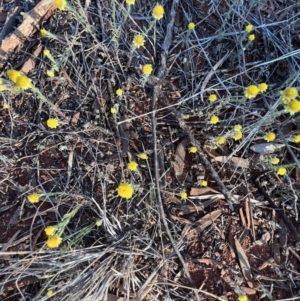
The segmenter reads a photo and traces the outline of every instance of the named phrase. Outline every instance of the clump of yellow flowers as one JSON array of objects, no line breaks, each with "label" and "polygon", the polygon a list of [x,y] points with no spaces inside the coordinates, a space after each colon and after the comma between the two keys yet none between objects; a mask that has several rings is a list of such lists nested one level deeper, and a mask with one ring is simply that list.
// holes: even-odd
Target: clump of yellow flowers
[{"label": "clump of yellow flowers", "polygon": [[210,102],[215,102],[217,99],[217,95],[215,94],[210,94],[208,98]]},{"label": "clump of yellow flowers", "polygon": [[123,182],[118,186],[117,191],[119,196],[123,198],[128,199],[132,198],[134,191],[133,186],[131,184],[124,182]]},{"label": "clump of yellow flowers", "polygon": [[245,97],[249,99],[255,98],[258,94],[259,92],[259,88],[255,85],[251,85],[247,87],[244,92]]},{"label": "clump of yellow flowers", "polygon": [[233,130],[233,134],[232,138],[236,141],[242,139],[243,136],[242,131],[242,126],[240,124],[236,124],[238,125],[235,125]]}]

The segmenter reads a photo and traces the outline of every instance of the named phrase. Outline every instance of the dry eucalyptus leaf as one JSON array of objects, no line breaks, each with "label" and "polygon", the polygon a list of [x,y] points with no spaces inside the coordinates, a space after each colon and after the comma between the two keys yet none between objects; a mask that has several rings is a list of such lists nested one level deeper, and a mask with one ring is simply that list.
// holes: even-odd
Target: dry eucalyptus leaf
[{"label": "dry eucalyptus leaf", "polygon": [[250,147],[251,150],[257,153],[264,154],[270,154],[280,150],[282,148],[286,146],[284,144],[266,143],[262,143],[260,144],[256,144]]},{"label": "dry eucalyptus leaf", "polygon": [[245,168],[249,168],[249,161],[250,160],[237,157],[222,156],[219,156],[215,157],[215,160],[219,162],[226,163],[232,163],[239,167]]},{"label": "dry eucalyptus leaf", "polygon": [[185,148],[186,148],[187,141],[188,140],[184,139],[178,145],[176,149],[174,162],[173,160],[172,164],[175,172],[175,174],[179,182],[182,182],[184,179],[184,161],[186,152]]},{"label": "dry eucalyptus leaf", "polygon": [[248,260],[243,248],[242,247],[238,239],[235,239],[235,245],[237,252],[240,265],[241,268],[244,276],[247,281],[249,286],[251,286],[252,277],[251,272],[251,268]]}]

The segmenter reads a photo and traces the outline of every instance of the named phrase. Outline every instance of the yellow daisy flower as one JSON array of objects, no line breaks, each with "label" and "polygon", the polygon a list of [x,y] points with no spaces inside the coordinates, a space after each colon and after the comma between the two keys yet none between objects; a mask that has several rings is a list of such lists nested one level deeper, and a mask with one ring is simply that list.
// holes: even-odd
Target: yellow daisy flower
[{"label": "yellow daisy flower", "polygon": [[132,185],[124,182],[120,184],[117,189],[118,195],[123,198],[128,199],[132,198],[134,192],[133,187]]},{"label": "yellow daisy flower", "polygon": [[298,95],[298,90],[294,87],[287,87],[287,88],[281,91],[280,92],[280,93],[283,103],[286,103],[290,101],[290,100],[294,100]]},{"label": "yellow daisy flower", "polygon": [[9,104],[8,103],[4,103],[3,105],[3,109],[9,109]]},{"label": "yellow daisy flower", "polygon": [[219,138],[218,136],[217,142],[220,146],[221,145],[225,144],[226,140],[224,136],[220,136]]},{"label": "yellow daisy flower", "polygon": [[58,9],[63,10],[65,9],[67,5],[67,1],[65,0],[54,0],[54,2]]},{"label": "yellow daisy flower", "polygon": [[148,159],[148,155],[145,153],[141,153],[140,155],[139,153],[139,158],[143,160],[147,160]]},{"label": "yellow daisy flower", "polygon": [[111,107],[110,111],[112,114],[116,114],[117,112],[117,111],[116,107],[112,106],[114,107]]},{"label": "yellow daisy flower", "polygon": [[250,34],[248,37],[248,41],[250,41],[251,42],[255,40],[255,34]]},{"label": "yellow daisy flower", "polygon": [[16,83],[17,78],[22,74],[18,71],[13,69],[11,69],[7,71],[7,75],[9,79],[10,80],[15,83]]},{"label": "yellow daisy flower", "polygon": [[211,94],[208,98],[210,102],[215,102],[217,99],[217,95],[215,94]]},{"label": "yellow daisy flower", "polygon": [[245,295],[239,295],[238,297],[238,301],[249,301],[247,296]]},{"label": "yellow daisy flower", "polygon": [[208,182],[206,180],[202,180],[200,184],[201,184],[202,187],[207,187],[208,186]]},{"label": "yellow daisy flower", "polygon": [[51,78],[53,78],[55,74],[54,71],[55,70],[47,70],[46,73],[47,76]]},{"label": "yellow daisy flower", "polygon": [[264,93],[262,92],[266,92],[268,88],[268,85],[266,83],[262,83],[258,85],[259,92]]},{"label": "yellow daisy flower", "polygon": [[135,4],[135,0],[126,0],[126,3],[129,5],[134,5]]},{"label": "yellow daisy flower", "polygon": [[28,77],[24,75],[21,75],[17,77],[16,82],[16,86],[21,89],[24,90],[26,90],[32,87],[31,81]]},{"label": "yellow daisy flower", "polygon": [[195,153],[193,154],[197,153],[198,150],[196,146],[191,146],[193,147],[190,147],[189,152],[191,153]]},{"label": "yellow daisy flower", "polygon": [[253,25],[252,24],[248,24],[245,28],[245,31],[249,33],[253,30]]},{"label": "yellow daisy flower", "polygon": [[130,161],[127,166],[127,168],[131,171],[136,171],[138,168],[138,163],[134,161]]},{"label": "yellow daisy flower", "polygon": [[243,135],[241,131],[235,131],[235,133],[233,135],[233,139],[236,141],[242,139]]},{"label": "yellow daisy flower", "polygon": [[40,33],[42,37],[46,37],[48,33],[48,32],[45,28],[41,28],[43,29],[40,29]]},{"label": "yellow daisy flower", "polygon": [[143,74],[147,76],[148,76],[152,73],[153,69],[151,64],[145,64],[143,67]]},{"label": "yellow daisy flower", "polygon": [[270,162],[272,163],[270,164],[277,165],[278,165],[280,161],[279,158],[275,157],[274,157],[272,158],[271,158]]},{"label": "yellow daisy flower", "polygon": [[123,92],[124,91],[120,88],[116,90],[116,93],[118,96],[122,96]]},{"label": "yellow daisy flower", "polygon": [[296,135],[293,137],[293,141],[296,143],[300,143],[300,135]]},{"label": "yellow daisy flower", "polygon": [[290,101],[289,101],[285,107],[285,110],[292,115],[299,112],[300,110],[300,101],[299,101],[295,99]]},{"label": "yellow daisy flower", "polygon": [[133,40],[133,46],[136,48],[140,48],[138,47],[144,46],[145,40],[143,36],[139,34],[135,36]]},{"label": "yellow daisy flower", "polygon": [[29,194],[27,198],[30,203],[38,203],[40,198],[40,195],[36,193],[33,193]]},{"label": "yellow daisy flower", "polygon": [[53,236],[56,230],[56,227],[54,226],[48,226],[45,228],[45,232],[47,236]]},{"label": "yellow daisy flower", "polygon": [[213,115],[210,120],[210,123],[213,124],[217,124],[219,121],[219,117],[215,115]]},{"label": "yellow daisy flower", "polygon": [[265,134],[264,138],[267,142],[271,142],[275,140],[276,136],[277,135],[273,132],[269,132]]},{"label": "yellow daisy flower", "polygon": [[47,126],[52,129],[54,129],[58,127],[59,126],[59,122],[57,118],[49,118],[46,123],[47,123]]},{"label": "yellow daisy flower", "polygon": [[56,248],[61,244],[62,240],[62,239],[60,236],[56,235],[51,235],[53,236],[49,236],[48,239],[46,243],[49,248]]},{"label": "yellow daisy flower", "polygon": [[244,94],[246,97],[246,98],[250,99],[254,98],[258,95],[259,91],[259,88],[255,85],[251,85],[249,86],[245,89]]},{"label": "yellow daisy flower", "polygon": [[162,18],[163,18],[164,14],[164,10],[163,6],[157,3],[154,8],[152,14],[154,18],[154,19],[159,20]]},{"label": "yellow daisy flower", "polygon": [[277,174],[282,176],[286,175],[287,171],[287,169],[283,167],[280,167],[279,169],[278,167]]},{"label": "yellow daisy flower", "polygon": [[195,23],[194,22],[190,22],[188,25],[188,29],[192,31],[193,30],[195,29]]},{"label": "yellow daisy flower", "polygon": [[95,225],[99,227],[100,226],[102,225],[102,220],[98,219],[97,221],[96,219]]},{"label": "yellow daisy flower", "polygon": [[186,191],[182,191],[180,194],[181,199],[183,200],[187,199],[188,196]]},{"label": "yellow daisy flower", "polygon": [[238,124],[234,126],[234,131],[242,131],[242,126],[239,124]]}]

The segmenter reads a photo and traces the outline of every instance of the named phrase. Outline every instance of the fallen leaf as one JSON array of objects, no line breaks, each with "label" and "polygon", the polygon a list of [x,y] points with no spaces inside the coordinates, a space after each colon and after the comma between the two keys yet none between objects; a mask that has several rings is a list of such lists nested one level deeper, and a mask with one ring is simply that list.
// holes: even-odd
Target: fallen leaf
[{"label": "fallen leaf", "polygon": [[172,163],[175,173],[176,176],[179,182],[182,182],[184,179],[184,163],[186,151],[185,148],[186,148],[187,140],[185,139],[183,139],[178,145],[176,149],[174,161]]},{"label": "fallen leaf", "polygon": [[249,262],[245,253],[238,239],[235,239],[235,245],[238,256],[239,261],[242,272],[244,276],[248,283],[248,285],[253,287],[252,282],[251,268]]},{"label": "fallen leaf", "polygon": [[219,192],[209,187],[192,187],[190,191],[190,196],[196,196],[203,195],[209,193],[214,193],[219,194]]},{"label": "fallen leaf", "polygon": [[21,69],[21,70],[24,74],[28,74],[29,72],[35,68],[35,60],[39,55],[41,52],[43,47],[40,43],[33,53],[32,57],[29,58],[24,64]]},{"label": "fallen leaf", "polygon": [[76,112],[78,113],[75,113],[72,119],[72,123],[76,125],[78,123],[80,115],[80,112]]},{"label": "fallen leaf", "polygon": [[249,168],[249,161],[250,160],[237,157],[222,156],[219,156],[215,157],[215,160],[219,162],[226,163],[232,163],[239,167],[245,168]]},{"label": "fallen leaf", "polygon": [[250,147],[251,150],[257,153],[264,154],[270,154],[280,150],[282,148],[286,146],[283,144],[278,144],[266,143],[262,143],[260,144],[256,144]]}]

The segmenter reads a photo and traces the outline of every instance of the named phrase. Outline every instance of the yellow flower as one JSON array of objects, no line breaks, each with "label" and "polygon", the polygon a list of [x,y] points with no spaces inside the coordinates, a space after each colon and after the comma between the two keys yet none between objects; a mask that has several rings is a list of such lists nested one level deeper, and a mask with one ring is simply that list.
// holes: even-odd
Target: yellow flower
[{"label": "yellow flower", "polygon": [[290,101],[290,100],[294,100],[298,95],[298,92],[296,88],[292,87],[288,87],[282,91],[280,91],[280,94],[282,98],[283,103],[286,103]]},{"label": "yellow flower", "polygon": [[124,182],[125,183],[122,183],[118,186],[117,191],[119,196],[123,198],[128,199],[132,198],[134,191],[132,185]]},{"label": "yellow flower", "polygon": [[60,236],[56,235],[51,235],[53,236],[49,236],[47,242],[47,246],[50,248],[56,248],[61,244],[62,240],[62,238]]},{"label": "yellow flower", "polygon": [[40,29],[40,33],[42,37],[46,37],[48,33],[48,32],[45,28],[41,28],[43,29]]},{"label": "yellow flower", "polygon": [[153,11],[152,16],[153,14],[153,17],[157,20],[161,20],[159,19],[163,18],[164,13],[164,9],[163,6],[157,3],[154,8]]},{"label": "yellow flower", "polygon": [[131,171],[136,171],[138,167],[138,166],[137,162],[133,161],[130,161],[127,166],[127,168]]},{"label": "yellow flower", "polygon": [[136,35],[133,40],[133,46],[136,48],[140,48],[138,47],[144,46],[145,41],[143,36],[139,34],[140,35]]},{"label": "yellow flower", "polygon": [[124,91],[120,88],[116,90],[116,93],[118,96],[122,96],[123,92]]},{"label": "yellow flower", "polygon": [[135,0],[126,0],[126,3],[129,5],[134,5],[135,4]]},{"label": "yellow flower", "polygon": [[143,67],[143,71],[144,75],[149,76],[152,72],[153,69],[151,64],[145,64]]},{"label": "yellow flower", "polygon": [[145,153],[141,153],[140,155],[139,153],[139,158],[143,160],[147,160],[148,159],[148,155]]},{"label": "yellow flower", "polygon": [[46,73],[47,76],[51,78],[54,77],[55,73],[54,74],[54,70],[47,70]]},{"label": "yellow flower", "polygon": [[293,137],[293,141],[296,143],[299,143],[300,141],[300,135],[296,135]]},{"label": "yellow flower", "polygon": [[65,9],[67,5],[67,1],[65,0],[54,0],[54,2],[58,9],[63,10]]},{"label": "yellow flower", "polygon": [[188,29],[190,30],[194,30],[195,28],[195,23],[194,22],[190,22],[188,25]]},{"label": "yellow flower", "polygon": [[225,137],[224,136],[220,136],[217,140],[217,143],[220,145],[224,144],[226,141]]},{"label": "yellow flower", "polygon": [[3,105],[3,109],[9,109],[9,104],[8,103],[4,103]]},{"label": "yellow flower", "polygon": [[239,295],[238,297],[238,301],[248,301],[248,299],[246,295]]},{"label": "yellow flower", "polygon": [[251,85],[249,86],[245,89],[244,94],[248,99],[255,98],[259,92],[259,88],[255,85]]},{"label": "yellow flower", "polygon": [[206,180],[202,180],[200,184],[201,184],[202,187],[207,187],[208,183]]},{"label": "yellow flower", "polygon": [[299,112],[300,110],[300,101],[299,101],[295,99],[290,101],[289,101],[285,107],[285,110],[292,115]]},{"label": "yellow flower", "polygon": [[219,117],[215,115],[213,115],[210,120],[210,123],[213,124],[217,124],[219,121]]},{"label": "yellow flower", "polygon": [[253,25],[252,24],[248,24],[245,28],[245,31],[249,33],[253,30]]},{"label": "yellow flower", "polygon": [[242,126],[239,124],[238,124],[234,126],[234,131],[242,131]]},{"label": "yellow flower", "polygon": [[10,80],[15,83],[16,83],[17,78],[22,74],[18,71],[13,69],[11,69],[7,71],[7,75],[9,79]]},{"label": "yellow flower", "polygon": [[235,131],[234,135],[233,133],[233,138],[235,141],[240,140],[243,136],[242,132],[240,131]]},{"label": "yellow flower", "polygon": [[269,132],[265,134],[264,138],[267,142],[271,142],[275,140],[276,136],[277,135],[273,132]]},{"label": "yellow flower", "polygon": [[189,152],[192,153],[197,153],[198,150],[196,146],[192,146],[191,148],[190,146]]},{"label": "yellow flower", "polygon": [[48,226],[45,228],[45,232],[47,236],[53,236],[56,230],[56,227],[54,226]]},{"label": "yellow flower", "polygon": [[188,196],[186,191],[182,191],[180,194],[181,199],[183,200],[187,199]]},{"label": "yellow flower", "polygon": [[27,196],[29,197],[27,197],[29,202],[32,203],[38,203],[40,198],[40,195],[36,193],[32,193]]},{"label": "yellow flower", "polygon": [[47,121],[47,126],[52,129],[54,129],[58,127],[59,123],[58,119],[54,118],[49,118]]},{"label": "yellow flower", "polygon": [[46,48],[45,48],[43,52],[44,56],[48,57],[50,54],[50,50]]},{"label": "yellow flower", "polygon": [[279,169],[278,167],[277,174],[282,176],[286,175],[287,171],[286,168],[282,167],[280,167]]},{"label": "yellow flower", "polygon": [[0,83],[0,92],[1,92],[5,90],[5,86],[2,82],[1,80]]},{"label": "yellow flower", "polygon": [[275,165],[279,164],[280,160],[278,159],[280,158],[275,157],[271,158],[270,163],[271,161],[271,164]]},{"label": "yellow flower", "polygon": [[21,89],[26,90],[32,87],[31,81],[28,77],[24,75],[21,75],[17,77],[16,82],[16,86]]},{"label": "yellow flower", "polygon": [[215,94],[211,94],[208,98],[210,102],[215,102],[217,99],[217,95]]},{"label": "yellow flower", "polygon": [[259,92],[264,93],[262,92],[266,92],[268,88],[268,85],[266,83],[262,83],[258,85]]},{"label": "yellow flower", "polygon": [[111,107],[110,111],[112,114],[116,114],[117,112],[117,111],[116,107]]},{"label": "yellow flower", "polygon": [[102,220],[98,219],[97,221],[96,219],[95,225],[99,227],[100,226],[102,225]]},{"label": "yellow flower", "polygon": [[248,37],[248,41],[250,41],[251,42],[255,40],[255,34],[250,34]]},{"label": "yellow flower", "polygon": [[46,295],[49,297],[51,297],[53,295],[54,291],[51,289],[47,291]]}]

